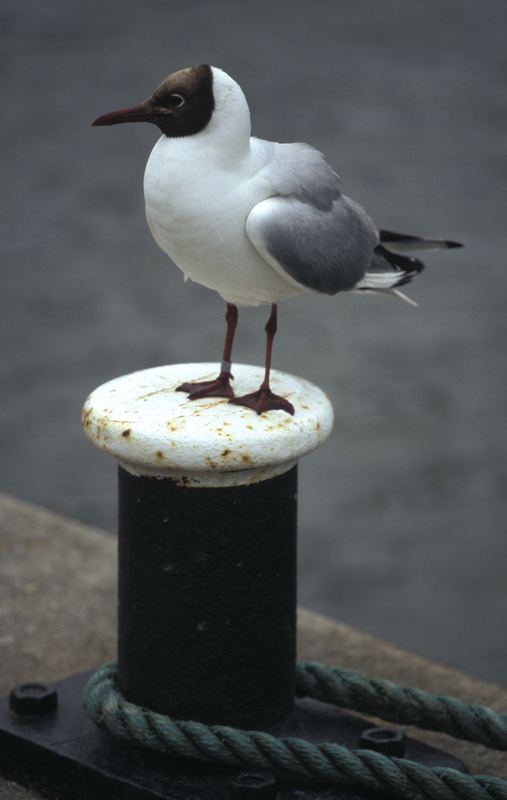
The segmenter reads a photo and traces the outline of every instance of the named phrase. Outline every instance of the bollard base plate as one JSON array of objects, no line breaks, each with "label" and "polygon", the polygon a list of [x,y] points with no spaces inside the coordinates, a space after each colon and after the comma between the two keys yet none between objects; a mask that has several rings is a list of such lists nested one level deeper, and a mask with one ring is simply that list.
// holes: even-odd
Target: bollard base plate
[{"label": "bollard base plate", "polygon": [[[59,704],[56,712],[38,716],[15,716],[9,711],[8,698],[0,699],[0,771],[8,778],[31,788],[45,796],[62,800],[88,800],[92,796],[117,798],[123,800],[152,800],[166,798],[173,800],[227,800],[238,795],[234,781],[239,772],[186,761],[175,761],[161,755],[139,749],[115,739],[95,726],[82,707],[83,689],[91,673],[86,671],[56,683]],[[312,741],[331,741],[357,749],[361,733],[372,726],[372,722],[312,700],[297,700],[294,712],[282,731],[276,731],[276,735],[301,737]],[[279,783],[278,800],[372,800],[379,796],[368,791],[335,787],[316,789]],[[407,738],[405,756],[428,766],[443,766],[465,771],[463,764],[450,754]],[[245,769],[243,773],[253,774],[257,770]]]}]

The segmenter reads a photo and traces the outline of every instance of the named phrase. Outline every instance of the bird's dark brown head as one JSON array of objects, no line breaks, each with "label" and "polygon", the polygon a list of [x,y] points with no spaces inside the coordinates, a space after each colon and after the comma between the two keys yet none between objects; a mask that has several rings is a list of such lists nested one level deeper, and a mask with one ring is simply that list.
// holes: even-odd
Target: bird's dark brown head
[{"label": "bird's dark brown head", "polygon": [[156,124],[165,135],[171,137],[179,137],[193,135],[204,129],[211,118],[214,109],[213,74],[210,65],[198,65],[172,73],[159,84],[151,96],[139,105],[105,114],[94,121],[92,126],[104,126],[130,122],[150,122]]}]

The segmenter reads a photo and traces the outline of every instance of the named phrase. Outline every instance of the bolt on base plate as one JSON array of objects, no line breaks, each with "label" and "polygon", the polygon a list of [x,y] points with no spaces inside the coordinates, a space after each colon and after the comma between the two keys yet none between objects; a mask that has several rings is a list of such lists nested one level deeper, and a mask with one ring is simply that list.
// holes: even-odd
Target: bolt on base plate
[{"label": "bolt on base plate", "polygon": [[[72,676],[51,686],[46,693],[42,684],[26,684],[13,690],[10,697],[0,699],[0,770],[6,777],[35,789],[47,796],[67,800],[87,800],[91,797],[113,797],[125,800],[153,800],[163,798],[176,800],[324,800],[375,800],[377,796],[368,791],[335,787],[313,789],[303,786],[291,786],[274,781],[272,776],[249,769],[239,772],[188,761],[173,761],[162,755],[140,749],[116,739],[98,728],[88,717],[82,706],[83,690],[91,672]],[[443,766],[465,771],[463,763],[447,753],[405,737],[399,730],[391,728],[372,728],[371,722],[310,699],[297,700],[293,713],[282,730],[270,731],[279,736],[298,736],[314,742],[330,741],[353,748],[366,747],[388,753],[394,745],[397,754],[403,749],[406,757],[429,766]],[[32,705],[25,699],[34,688],[35,696],[52,697],[51,701]]]}]

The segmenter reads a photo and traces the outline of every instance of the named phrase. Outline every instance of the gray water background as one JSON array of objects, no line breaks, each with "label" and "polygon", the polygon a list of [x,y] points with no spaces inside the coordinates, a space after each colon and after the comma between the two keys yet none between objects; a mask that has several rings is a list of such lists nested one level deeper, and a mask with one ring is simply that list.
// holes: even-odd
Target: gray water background
[{"label": "gray water background", "polygon": [[[1,383],[0,489],[113,532],[116,523],[114,464],[84,441],[79,420],[82,401],[95,386],[117,375],[167,362],[217,360],[223,342],[223,308],[218,295],[184,281],[153,242],[145,224],[141,183],[145,161],[158,133],[144,124],[92,130],[89,123],[101,113],[142,100],[166,73],[193,63],[212,63],[230,72],[242,85],[251,104],[254,134],[281,141],[307,141],[320,148],[343,179],[345,190],[364,205],[380,226],[405,232],[450,237],[466,242],[466,249],[427,256],[428,269],[409,292],[421,304],[418,310],[382,298],[350,296],[300,298],[282,305],[274,365],[312,380],[328,391],[337,411],[332,439],[300,465],[300,602],[425,655],[499,682],[506,681],[506,410],[505,397],[506,291],[507,7],[504,0],[396,0],[345,2],[176,2],[120,0],[4,0],[0,8],[2,95],[2,256],[0,269]],[[236,358],[256,364],[262,360],[265,309],[241,311]]]}]

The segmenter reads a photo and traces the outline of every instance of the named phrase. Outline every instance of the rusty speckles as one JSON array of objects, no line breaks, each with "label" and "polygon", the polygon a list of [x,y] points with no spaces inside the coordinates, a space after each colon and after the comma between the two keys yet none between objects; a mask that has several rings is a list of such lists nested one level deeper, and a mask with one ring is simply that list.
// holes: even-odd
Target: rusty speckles
[{"label": "rusty speckles", "polygon": [[224,429],[226,423],[221,423],[221,425],[220,426],[213,429],[218,435],[219,437],[224,438],[229,442],[233,442],[233,437],[229,431]]},{"label": "rusty speckles", "polygon": [[243,454],[241,457],[242,462],[247,465],[251,465],[253,462],[253,461],[250,455],[246,454]]},{"label": "rusty speckles", "polygon": [[125,438],[129,438],[130,437],[132,432],[131,429],[127,429],[123,431],[121,435]]},{"label": "rusty speckles", "polygon": [[223,458],[226,458],[230,455],[231,451],[230,449],[224,449],[221,454],[222,459]]},{"label": "rusty speckles", "polygon": [[163,460],[165,456],[162,450],[157,450],[155,454],[156,458],[159,460]]}]

